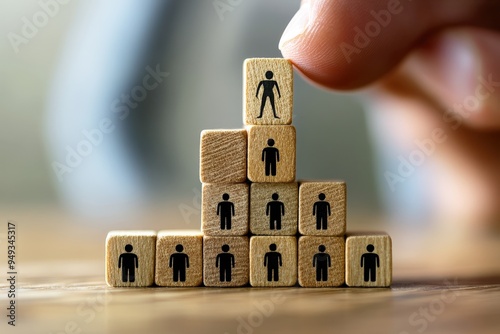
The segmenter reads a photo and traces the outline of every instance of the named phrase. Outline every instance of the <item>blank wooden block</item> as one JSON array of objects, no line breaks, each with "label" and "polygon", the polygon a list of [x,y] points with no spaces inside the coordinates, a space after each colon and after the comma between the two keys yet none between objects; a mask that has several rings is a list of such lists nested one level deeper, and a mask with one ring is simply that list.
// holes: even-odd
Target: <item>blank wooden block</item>
[{"label": "blank wooden block", "polygon": [[190,287],[202,285],[203,279],[203,234],[199,231],[160,231],[157,236],[156,251],[156,259],[155,282],[157,286],[182,287]]},{"label": "blank wooden block", "polygon": [[390,237],[385,234],[354,234],[348,236],[346,240],[346,284],[353,287],[389,287],[392,282],[392,242]]},{"label": "blank wooden block", "polygon": [[298,244],[298,278],[299,284],[303,287],[334,287],[342,285],[345,280],[345,242],[344,237],[300,236]]},{"label": "blank wooden block", "polygon": [[238,287],[248,284],[249,274],[249,241],[248,237],[244,236],[231,237],[227,236],[216,237],[210,236],[204,236],[203,245],[203,254],[204,270],[203,274],[204,280],[204,285],[212,287]]},{"label": "blank wooden block", "polygon": [[293,71],[291,62],[289,60],[280,58],[251,58],[244,61],[244,120],[245,124],[263,125],[291,124],[292,120],[293,100]]},{"label": "blank wooden block", "polygon": [[253,182],[294,182],[296,171],[296,131],[294,127],[289,125],[271,126],[247,126],[248,134],[248,179]]},{"label": "blank wooden block", "polygon": [[297,231],[298,209],[298,183],[252,183],[250,189],[250,229],[253,234],[262,235],[296,235]]},{"label": "blank wooden block", "polygon": [[250,239],[250,285],[257,287],[268,287],[291,286],[295,285],[297,281],[297,238],[294,236],[252,236]]},{"label": "blank wooden block", "polygon": [[106,241],[106,283],[111,286],[120,287],[145,287],[153,285],[154,281],[155,266],[156,232],[152,231],[130,231],[110,231],[107,236]]},{"label": "blank wooden block", "polygon": [[217,236],[218,235],[245,235],[248,233],[249,215],[249,186],[245,183],[240,183],[236,184],[203,184],[202,191],[202,229],[205,235]]},{"label": "blank wooden block", "polygon": [[328,182],[300,182],[299,187],[299,232],[304,235],[329,236],[341,236],[345,234],[346,228],[346,184],[342,181],[330,181]]},{"label": "blank wooden block", "polygon": [[205,130],[201,132],[200,157],[200,180],[204,183],[240,183],[246,181],[247,160],[247,135],[245,130]]}]

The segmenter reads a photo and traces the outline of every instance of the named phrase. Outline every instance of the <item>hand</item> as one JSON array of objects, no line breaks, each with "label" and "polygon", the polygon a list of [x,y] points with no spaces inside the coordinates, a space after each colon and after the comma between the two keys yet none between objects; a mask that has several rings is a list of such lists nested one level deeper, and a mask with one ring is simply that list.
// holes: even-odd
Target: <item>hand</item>
[{"label": "hand", "polygon": [[[305,0],[286,29],[280,42],[280,48],[285,58],[289,58],[300,72],[312,82],[332,89],[345,90],[358,89],[368,108],[374,110],[372,115],[385,147],[391,146],[393,166],[400,167],[400,156],[410,162],[415,172],[424,167],[432,172],[425,177],[426,183],[421,185],[424,189],[434,218],[457,222],[498,222],[500,213],[500,1],[478,0],[371,0]],[[401,191],[408,179],[416,176],[411,173],[401,173],[395,168],[379,175],[393,192]]]}]

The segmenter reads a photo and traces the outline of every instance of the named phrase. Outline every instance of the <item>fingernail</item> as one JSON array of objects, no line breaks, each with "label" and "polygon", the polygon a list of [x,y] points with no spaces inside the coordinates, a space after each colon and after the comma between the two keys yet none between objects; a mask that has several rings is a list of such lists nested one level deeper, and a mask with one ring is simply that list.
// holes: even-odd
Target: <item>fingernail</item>
[{"label": "fingernail", "polygon": [[279,42],[279,46],[278,46],[280,50],[289,42],[301,35],[306,31],[309,22],[310,8],[310,4],[307,2],[302,4],[287,26]]}]

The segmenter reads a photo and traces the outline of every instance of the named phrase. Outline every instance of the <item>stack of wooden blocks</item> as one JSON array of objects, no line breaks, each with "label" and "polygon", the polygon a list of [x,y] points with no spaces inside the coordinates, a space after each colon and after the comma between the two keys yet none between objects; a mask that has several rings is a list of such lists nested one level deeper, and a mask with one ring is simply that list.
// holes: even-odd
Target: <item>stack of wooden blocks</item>
[{"label": "stack of wooden blocks", "polygon": [[107,237],[106,275],[107,283],[112,286],[191,286],[234,287],[249,285],[259,287],[293,286],[297,284],[304,287],[336,287],[346,283],[350,286],[390,287],[392,276],[392,249],[390,236],[383,234],[346,234],[346,183],[341,181],[312,181],[296,182],[296,131],[292,125],[293,93],[293,69],[287,59],[255,58],[244,62],[244,117],[245,129],[229,130],[204,130],[201,135],[200,156],[200,179],[202,183],[202,232],[168,231],[111,231]]}]

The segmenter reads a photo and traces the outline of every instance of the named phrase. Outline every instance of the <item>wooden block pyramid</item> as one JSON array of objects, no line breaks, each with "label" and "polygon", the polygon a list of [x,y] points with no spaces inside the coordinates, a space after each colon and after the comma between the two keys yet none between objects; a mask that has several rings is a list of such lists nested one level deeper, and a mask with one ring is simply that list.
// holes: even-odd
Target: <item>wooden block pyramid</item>
[{"label": "wooden block pyramid", "polygon": [[[391,285],[392,271],[392,253],[390,236],[380,234],[346,235],[346,184],[342,181],[296,181],[296,130],[292,124],[293,100],[293,69],[289,60],[277,58],[254,58],[244,61],[244,95],[243,111],[244,129],[202,130],[200,144],[200,179],[202,183],[202,233],[162,231],[148,239],[155,238],[157,248],[146,255],[149,260],[145,263],[139,259],[139,266],[127,259],[133,257],[131,248],[146,249],[137,245],[131,245],[129,240],[143,240],[130,238],[125,232],[110,232],[114,237],[113,247],[107,247],[107,283],[113,286],[152,286],[152,276],[158,286],[197,286],[202,284],[212,287],[238,287],[248,285],[259,287],[278,287],[299,285],[303,287],[337,287],[346,283],[350,286],[387,287]],[[148,266],[154,265],[155,276],[149,272],[147,281],[139,273]],[[134,275],[141,278],[138,282],[133,279]],[[113,263],[120,258],[119,267]],[[115,238],[123,238],[119,243]]]}]

